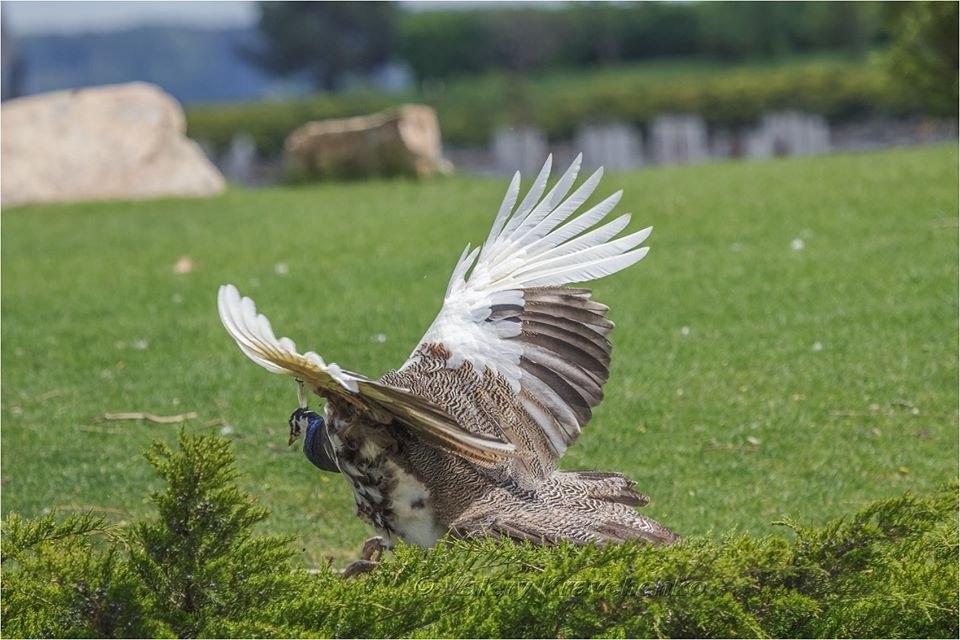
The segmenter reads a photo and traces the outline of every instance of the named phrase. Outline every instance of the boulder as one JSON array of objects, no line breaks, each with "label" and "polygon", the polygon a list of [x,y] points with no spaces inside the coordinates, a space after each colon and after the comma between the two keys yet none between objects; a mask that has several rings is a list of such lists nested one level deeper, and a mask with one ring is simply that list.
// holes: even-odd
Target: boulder
[{"label": "boulder", "polygon": [[208,196],[224,190],[224,179],[195,142],[186,138],[184,113],[177,101],[157,87],[146,83],[127,84],[48,93],[7,101],[0,107],[2,171],[0,175],[0,204],[8,206],[32,203],[119,199],[137,199],[167,196]]},{"label": "boulder", "polygon": [[405,175],[424,177],[437,173],[449,173],[453,167],[442,156],[440,128],[435,111],[430,107],[422,105],[404,105],[373,114],[341,119],[331,119],[306,123],[292,132],[285,141],[285,161],[289,173],[296,178],[330,178],[337,179]]}]

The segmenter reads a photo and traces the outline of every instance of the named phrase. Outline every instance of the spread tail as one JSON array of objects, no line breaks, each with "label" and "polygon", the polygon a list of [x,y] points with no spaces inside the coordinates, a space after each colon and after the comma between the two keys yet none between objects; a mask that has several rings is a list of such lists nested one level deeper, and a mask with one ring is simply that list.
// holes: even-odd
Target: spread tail
[{"label": "spread tail", "polygon": [[634,490],[634,482],[617,473],[588,471],[582,472],[557,472],[551,475],[537,490],[537,498],[532,500],[528,496],[514,496],[508,489],[498,488],[473,505],[450,526],[450,535],[457,538],[502,537],[539,544],[551,545],[566,541],[578,544],[615,544],[638,539],[655,545],[670,544],[679,540],[679,536],[654,520],[638,513],[633,507],[645,506],[650,499]]}]

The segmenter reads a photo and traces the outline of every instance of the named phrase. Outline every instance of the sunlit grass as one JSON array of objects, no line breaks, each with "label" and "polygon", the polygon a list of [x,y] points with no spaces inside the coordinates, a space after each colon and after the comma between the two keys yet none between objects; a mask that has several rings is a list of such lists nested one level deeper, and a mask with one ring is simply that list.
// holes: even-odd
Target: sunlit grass
[{"label": "sunlit grass", "polygon": [[[605,401],[563,465],[618,470],[634,478],[654,502],[644,510],[684,535],[732,530],[767,532],[769,522],[787,514],[812,523],[852,511],[867,501],[938,485],[957,476],[957,153],[952,149],[934,148],[858,155],[647,170],[604,178],[602,195],[625,188],[621,210],[635,212],[634,228],[654,224],[650,256],[636,267],[594,285],[595,297],[612,306],[614,361]],[[286,418],[297,405],[294,385],[247,362],[219,324],[214,303],[218,284],[232,282],[255,299],[279,332],[353,370],[373,376],[402,363],[437,311],[452,266],[464,244],[484,238],[505,185],[501,180],[457,178],[424,183],[390,182],[231,192],[217,199],[32,207],[3,213],[2,479],[4,512],[96,509],[119,521],[145,512],[144,491],[154,480],[141,452],[152,439],[175,440],[177,425],[101,420],[106,412],[143,411],[163,415],[198,413],[185,428],[229,434],[248,486],[272,511],[270,526],[301,539],[307,563],[353,555],[368,530],[353,514],[353,497],[342,478],[313,470],[298,450],[286,448]],[[172,267],[184,255],[194,262],[192,271],[178,275]]]}]

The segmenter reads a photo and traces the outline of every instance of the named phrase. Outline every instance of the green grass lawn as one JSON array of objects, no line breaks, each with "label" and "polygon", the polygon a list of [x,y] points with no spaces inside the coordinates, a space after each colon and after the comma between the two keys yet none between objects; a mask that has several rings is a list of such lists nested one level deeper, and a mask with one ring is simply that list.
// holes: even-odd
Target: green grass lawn
[{"label": "green grass lawn", "polygon": [[[596,298],[612,306],[614,361],[605,399],[563,465],[623,471],[654,499],[645,511],[684,535],[769,530],[769,523],[787,514],[813,524],[909,489],[926,490],[958,476],[957,409],[957,152],[946,147],[865,154],[647,170],[604,178],[602,195],[625,188],[621,211],[635,211],[635,227],[654,225],[650,256],[634,268],[594,284]],[[259,369],[242,356],[217,320],[216,286],[232,281],[270,317],[277,331],[351,369],[374,376],[401,363],[432,320],[461,247],[485,237],[506,181],[460,177],[423,183],[389,182],[230,192],[216,199],[35,207],[10,210],[2,218],[2,468],[3,512],[98,510],[120,522],[150,511],[143,497],[156,481],[141,452],[152,439],[175,442],[177,425],[102,421],[105,412],[197,413],[188,431],[228,431],[248,487],[272,510],[269,528],[297,536],[308,564],[352,556],[368,531],[354,515],[351,491],[340,477],[315,471],[297,449],[287,449],[287,416],[297,406],[294,383]],[[177,275],[172,267],[184,255],[195,261],[193,272]]]}]

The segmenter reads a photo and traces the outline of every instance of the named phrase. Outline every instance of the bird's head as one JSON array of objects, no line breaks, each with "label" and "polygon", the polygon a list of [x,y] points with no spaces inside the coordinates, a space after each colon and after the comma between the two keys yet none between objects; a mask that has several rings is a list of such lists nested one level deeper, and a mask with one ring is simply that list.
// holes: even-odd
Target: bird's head
[{"label": "bird's head", "polygon": [[323,417],[316,413],[304,407],[301,407],[293,412],[289,419],[290,433],[288,445],[292,445],[298,438],[307,433],[309,438],[310,433],[323,424]]}]

